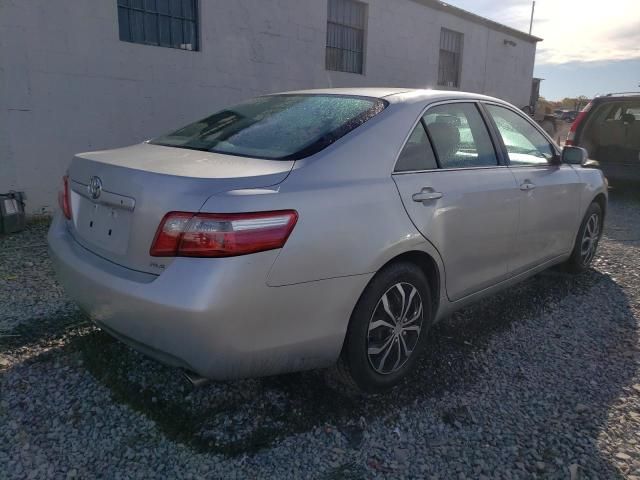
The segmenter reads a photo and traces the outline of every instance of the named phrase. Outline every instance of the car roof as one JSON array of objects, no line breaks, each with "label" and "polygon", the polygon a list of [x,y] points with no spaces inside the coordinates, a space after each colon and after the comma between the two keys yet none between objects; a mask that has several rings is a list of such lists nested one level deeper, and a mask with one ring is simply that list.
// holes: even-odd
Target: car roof
[{"label": "car roof", "polygon": [[412,90],[407,88],[396,88],[374,87],[361,87],[357,88],[334,88],[314,89],[302,90],[287,92],[282,92],[279,94],[313,94],[336,95],[364,96],[378,98],[383,98],[400,93],[403,93]]},{"label": "car roof", "polygon": [[502,100],[496,98],[469,92],[441,90],[436,89],[397,88],[373,87],[360,87],[356,88],[334,88],[302,90],[276,93],[278,94],[335,95],[363,96],[384,99],[392,103],[411,103],[422,102],[426,100],[466,99],[471,100],[488,100],[503,103],[507,103]]},{"label": "car roof", "polygon": [[628,98],[635,99],[640,97],[640,92],[618,92],[614,93],[610,93],[603,95],[598,96],[593,99],[599,101],[615,100],[626,99],[630,99]]}]

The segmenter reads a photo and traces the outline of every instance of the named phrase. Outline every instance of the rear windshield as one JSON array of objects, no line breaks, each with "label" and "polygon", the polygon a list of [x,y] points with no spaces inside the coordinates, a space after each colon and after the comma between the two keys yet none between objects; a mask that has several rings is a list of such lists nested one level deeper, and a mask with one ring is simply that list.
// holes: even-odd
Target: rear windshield
[{"label": "rear windshield", "polygon": [[318,152],[382,111],[388,103],[380,99],[364,97],[333,95],[301,95],[292,94],[259,97],[220,111],[206,118],[171,133],[152,140],[152,144],[266,159],[289,160],[300,159]]}]

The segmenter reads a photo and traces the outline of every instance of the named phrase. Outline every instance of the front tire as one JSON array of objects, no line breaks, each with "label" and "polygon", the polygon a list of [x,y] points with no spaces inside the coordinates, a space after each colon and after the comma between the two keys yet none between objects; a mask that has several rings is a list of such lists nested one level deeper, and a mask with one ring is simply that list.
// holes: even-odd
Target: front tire
[{"label": "front tire", "polygon": [[343,384],[360,392],[373,393],[389,389],[401,381],[413,368],[424,346],[426,333],[432,321],[430,289],[425,274],[415,264],[405,262],[390,265],[376,274],[361,296],[352,314],[342,352],[335,370],[337,379]]},{"label": "front tire", "polygon": [[579,273],[588,269],[596,253],[598,244],[602,234],[603,220],[603,210],[597,202],[593,202],[589,207],[581,224],[571,256],[565,265],[566,269],[572,273]]}]

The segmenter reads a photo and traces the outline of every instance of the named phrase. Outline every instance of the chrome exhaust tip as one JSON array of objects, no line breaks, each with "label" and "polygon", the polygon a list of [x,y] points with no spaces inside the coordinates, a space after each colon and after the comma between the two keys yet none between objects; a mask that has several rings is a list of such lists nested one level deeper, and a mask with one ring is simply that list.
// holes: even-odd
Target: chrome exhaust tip
[{"label": "chrome exhaust tip", "polygon": [[194,372],[185,370],[183,373],[184,377],[192,384],[192,386],[196,388],[201,387],[211,382],[211,380],[204,377],[200,376]]}]

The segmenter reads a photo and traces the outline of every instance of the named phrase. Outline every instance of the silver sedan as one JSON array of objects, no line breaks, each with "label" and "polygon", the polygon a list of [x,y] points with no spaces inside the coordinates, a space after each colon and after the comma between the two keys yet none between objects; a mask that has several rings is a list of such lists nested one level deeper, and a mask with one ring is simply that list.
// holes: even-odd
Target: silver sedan
[{"label": "silver sedan", "polygon": [[206,379],[233,379],[328,367],[344,382],[363,391],[377,391],[396,385],[415,365],[432,324],[456,310],[557,264],[575,273],[588,268],[596,252],[607,204],[606,182],[599,170],[584,168],[585,151],[574,146],[560,150],[537,125],[513,106],[495,98],[457,92],[379,88],[314,90],[263,96],[223,110],[176,131],[138,145],[112,150],[78,154],[72,161],[60,192],[60,208],[49,231],[50,250],[60,282],[99,327],[144,353]]}]

